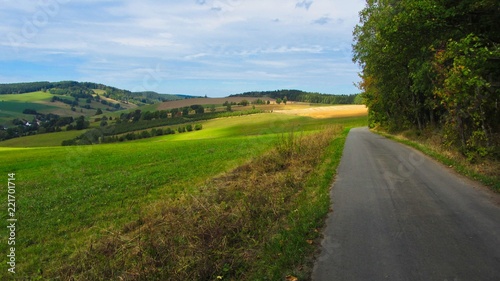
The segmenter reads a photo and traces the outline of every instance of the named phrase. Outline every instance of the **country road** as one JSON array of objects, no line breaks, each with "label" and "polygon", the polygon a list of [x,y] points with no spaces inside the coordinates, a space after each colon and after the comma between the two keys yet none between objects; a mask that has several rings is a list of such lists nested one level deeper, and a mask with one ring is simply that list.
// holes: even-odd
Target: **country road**
[{"label": "country road", "polygon": [[352,129],[348,136],[343,156],[337,172],[337,178],[331,192],[333,210],[327,219],[320,254],[314,267],[312,279],[316,281],[333,280],[399,280],[436,280],[445,281],[500,280],[500,215],[499,194],[494,194],[478,184],[455,174],[446,167],[410,148],[372,133],[366,128]]}]

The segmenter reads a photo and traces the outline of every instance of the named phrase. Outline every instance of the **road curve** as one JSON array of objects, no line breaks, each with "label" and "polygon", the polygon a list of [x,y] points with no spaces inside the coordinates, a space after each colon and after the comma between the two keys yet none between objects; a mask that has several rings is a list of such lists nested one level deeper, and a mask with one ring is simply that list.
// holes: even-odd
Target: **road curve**
[{"label": "road curve", "polygon": [[366,128],[355,128],[349,133],[335,183],[331,192],[333,210],[327,219],[320,254],[314,267],[312,279],[316,281],[333,280],[412,280],[466,281],[471,280],[500,280],[500,214],[499,195],[486,190],[478,184],[455,174],[442,165],[410,148],[372,133]]}]

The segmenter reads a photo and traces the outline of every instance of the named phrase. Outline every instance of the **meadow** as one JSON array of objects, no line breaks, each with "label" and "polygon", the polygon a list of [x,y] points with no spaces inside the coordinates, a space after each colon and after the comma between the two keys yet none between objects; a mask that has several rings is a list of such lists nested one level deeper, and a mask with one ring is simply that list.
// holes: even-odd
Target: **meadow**
[{"label": "meadow", "polygon": [[[16,174],[16,214],[17,222],[16,253],[17,258],[16,270],[18,279],[69,278],[83,274],[74,268],[67,269],[68,263],[77,263],[86,257],[81,255],[95,244],[99,246],[111,236],[122,231],[125,227],[138,221],[144,221],[157,215],[151,207],[160,203],[180,201],[193,203],[191,199],[209,192],[203,188],[207,183],[251,162],[277,149],[285,134],[291,132],[303,136],[311,135],[337,124],[337,133],[329,138],[339,141],[327,150],[339,160],[346,133],[342,128],[366,125],[366,117],[323,119],[269,113],[237,117],[224,118],[203,122],[203,130],[186,134],[171,135],[130,142],[105,145],[70,147],[60,147],[46,135],[35,136],[30,140],[23,143],[23,137],[12,143],[0,143],[0,152],[0,171]],[[327,198],[328,186],[333,176],[332,161],[328,160],[327,174],[323,184],[323,197]],[[7,230],[4,226],[1,230],[0,253],[8,253]],[[0,265],[0,277],[4,280],[8,275],[6,262]],[[58,141],[68,135],[66,131],[53,138]],[[327,205],[318,213],[320,217],[327,213]],[[1,221],[6,221],[7,213],[2,211]],[[269,275],[277,274],[285,269],[281,268]],[[2,198],[6,198],[6,190],[2,190]],[[117,275],[110,275],[110,279],[119,279]],[[44,147],[15,148],[14,147],[39,146]],[[130,254],[123,248],[123,256]],[[306,174],[304,181],[311,182]],[[284,268],[290,267],[290,263],[285,263]],[[323,165],[324,161],[313,165]],[[306,243],[300,247],[311,246]],[[267,257],[275,256],[274,252]]]},{"label": "meadow", "polygon": [[39,111],[50,111],[58,108],[49,105],[52,94],[46,93],[39,91],[41,92],[37,92],[22,94],[18,94],[0,95],[0,124],[6,124],[11,120],[15,118],[23,118],[31,120],[34,116],[27,115],[22,113],[24,109],[30,108]]}]

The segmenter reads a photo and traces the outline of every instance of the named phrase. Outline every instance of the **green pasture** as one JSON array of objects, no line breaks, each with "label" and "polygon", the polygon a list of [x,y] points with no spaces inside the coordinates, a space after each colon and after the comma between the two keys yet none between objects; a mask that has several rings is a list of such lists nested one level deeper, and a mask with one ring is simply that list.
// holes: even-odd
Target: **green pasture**
[{"label": "green pasture", "polygon": [[37,92],[26,93],[20,94],[14,94],[0,95],[0,102],[9,102],[13,101],[20,102],[33,102],[50,101],[53,95],[48,92],[39,91]]}]

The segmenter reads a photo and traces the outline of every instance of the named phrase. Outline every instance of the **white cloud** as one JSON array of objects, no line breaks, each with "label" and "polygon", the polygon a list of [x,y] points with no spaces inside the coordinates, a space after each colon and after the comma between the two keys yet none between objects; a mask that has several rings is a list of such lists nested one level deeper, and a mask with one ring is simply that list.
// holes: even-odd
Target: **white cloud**
[{"label": "white cloud", "polygon": [[[339,0],[292,1],[288,0],[223,0],[159,1],[152,0],[136,1],[129,0],[121,1],[45,0],[44,3],[59,3],[59,8],[45,11],[40,5],[26,1],[7,1],[0,12],[3,20],[0,32],[6,40],[0,41],[0,65],[4,61],[12,61],[54,64],[73,65],[69,72],[77,80],[88,80],[105,83],[109,81],[123,87],[139,83],[143,79],[141,69],[155,69],[157,64],[163,66],[162,79],[178,86],[183,78],[204,81],[214,79],[209,85],[217,85],[234,80],[249,80],[248,86],[258,84],[259,79],[296,82],[300,75],[323,81],[335,81],[329,77],[342,74],[334,69],[341,69],[352,76],[350,84],[358,79],[355,73],[358,67],[350,63],[350,49],[352,30],[358,19],[357,13],[363,6],[363,0],[346,2]],[[34,26],[33,32],[25,36],[27,27],[32,27],[37,14],[47,14],[47,20]],[[1,69],[0,75],[10,82],[8,70]],[[166,82],[157,91],[172,92]],[[332,66],[330,62],[340,59],[346,64]],[[38,80],[38,77],[25,77],[25,80]],[[352,86],[344,86],[352,92],[357,91]]]}]

